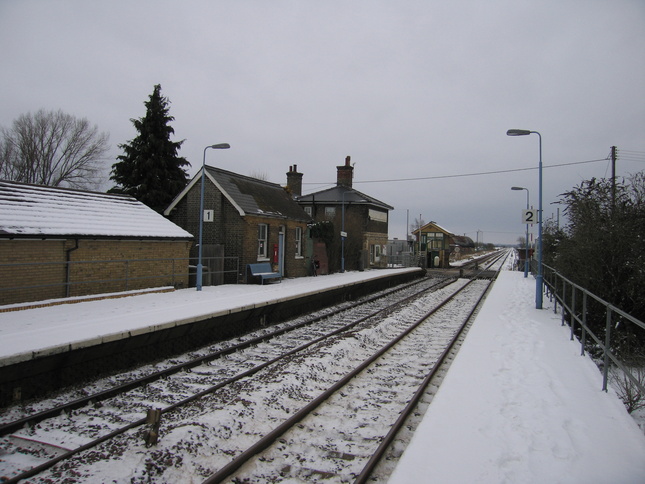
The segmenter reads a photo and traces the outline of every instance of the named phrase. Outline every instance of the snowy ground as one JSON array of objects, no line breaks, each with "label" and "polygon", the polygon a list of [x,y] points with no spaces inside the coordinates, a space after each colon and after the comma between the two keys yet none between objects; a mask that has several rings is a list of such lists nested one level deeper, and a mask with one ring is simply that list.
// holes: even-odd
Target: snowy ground
[{"label": "snowy ground", "polygon": [[[72,343],[80,344],[97,339],[110,340],[133,331],[144,332],[155,327],[175,322],[179,324],[200,319],[207,315],[225,314],[264,304],[270,301],[277,301],[319,292],[329,288],[417,269],[386,269],[283,280],[282,282],[265,285],[239,285],[205,286],[200,293],[193,288],[166,293],[153,293],[115,299],[108,299],[8,312],[0,312],[0,360],[12,356],[24,355],[30,357],[30,353],[44,350],[55,351],[59,348],[64,349]],[[19,306],[0,306],[5,309]]]},{"label": "snowy ground", "polygon": [[[501,274],[419,428],[390,480],[395,483],[426,482],[455,483],[645,483],[645,437],[613,391],[603,392],[600,373],[590,359],[580,356],[579,344],[569,341],[569,332],[560,326],[560,315],[554,315],[547,298],[543,311],[534,310],[534,278],[523,279],[523,273],[506,271]],[[370,273],[347,273],[321,277],[301,279],[268,286],[230,286],[205,289],[202,293],[189,290],[0,314],[0,357],[44,346],[132,329],[142,322],[161,324],[178,317],[185,319],[263,301],[269,298],[285,298],[366,277]]]},{"label": "snowy ground", "polygon": [[543,311],[534,309],[535,281],[532,277],[524,279],[522,272],[502,272],[440,388],[389,482],[394,484],[415,482],[466,483],[640,483],[645,482],[645,437],[613,391],[603,392],[601,375],[590,358],[580,356],[580,345],[569,340],[569,329],[561,326],[561,319],[546,298]]}]

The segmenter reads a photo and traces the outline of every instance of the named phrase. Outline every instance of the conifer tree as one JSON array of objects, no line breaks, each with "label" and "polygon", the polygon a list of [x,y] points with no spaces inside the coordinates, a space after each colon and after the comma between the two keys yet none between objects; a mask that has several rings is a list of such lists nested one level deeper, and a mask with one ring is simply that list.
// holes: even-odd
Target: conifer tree
[{"label": "conifer tree", "polygon": [[154,91],[145,104],[147,112],[144,118],[131,120],[139,134],[132,140],[119,146],[125,153],[117,157],[119,161],[113,164],[110,179],[117,184],[108,192],[128,194],[160,213],[165,209],[179,192],[186,186],[188,177],[185,167],[190,166],[189,161],[177,155],[183,141],[174,142],[169,139],[175,130],[168,124],[175,119],[169,115],[169,100],[161,95],[161,85],[154,85]]}]

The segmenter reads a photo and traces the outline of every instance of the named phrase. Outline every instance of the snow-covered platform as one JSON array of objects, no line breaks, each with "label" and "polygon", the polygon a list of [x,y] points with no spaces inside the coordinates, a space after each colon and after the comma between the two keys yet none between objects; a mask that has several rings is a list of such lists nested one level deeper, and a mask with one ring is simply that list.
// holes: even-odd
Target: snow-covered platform
[{"label": "snow-covered platform", "polygon": [[420,268],[374,270],[286,280],[268,285],[231,285],[204,287],[202,291],[187,289],[170,292],[150,292],[143,294],[128,294],[103,295],[104,299],[81,298],[70,305],[68,300],[45,301],[29,309],[16,310],[17,306],[0,306],[0,405],[43,395],[55,389],[75,384],[79,381],[167,356],[184,352],[224,338],[228,338],[283,318],[299,315],[342,301],[355,299],[369,293],[407,282],[424,274]]},{"label": "snow-covered platform", "polygon": [[389,481],[393,484],[434,482],[443,484],[594,483],[645,484],[645,436],[613,391],[603,392],[601,374],[589,357],[580,356],[580,343],[571,341],[568,327],[561,327],[561,315],[553,313],[553,305],[545,298],[543,311],[535,309],[535,278],[524,278],[522,272],[503,271],[495,283],[425,416]]},{"label": "snow-covered platform", "polygon": [[285,279],[280,283],[261,285],[236,285],[204,286],[202,291],[184,289],[171,292],[152,292],[125,297],[85,300],[81,298],[70,304],[57,304],[65,300],[50,301],[49,306],[13,311],[1,311],[5,309],[15,309],[20,305],[0,306],[0,367],[28,359],[127,338],[135,334],[149,333],[168,327],[179,326],[206,319],[236,313],[240,313],[265,306],[321,294],[332,289],[350,289],[358,283],[389,278],[404,273],[421,272],[418,268],[402,268],[364,271],[305,278]]}]

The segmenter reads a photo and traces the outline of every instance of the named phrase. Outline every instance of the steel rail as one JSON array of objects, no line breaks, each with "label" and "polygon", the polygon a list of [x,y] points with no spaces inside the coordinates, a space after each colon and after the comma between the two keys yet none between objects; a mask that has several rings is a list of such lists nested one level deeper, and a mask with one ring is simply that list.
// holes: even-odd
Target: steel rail
[{"label": "steel rail", "polygon": [[[307,319],[301,322],[248,340],[188,361],[167,368],[96,393],[91,394],[40,412],[0,425],[0,437],[10,434],[26,426],[32,426],[47,419],[78,409],[90,404],[94,404],[119,395],[177,373],[191,369],[208,362],[250,347],[297,329],[313,324],[351,309],[344,306],[322,315]],[[366,305],[382,298],[407,289],[422,282],[422,279],[395,288],[383,293],[369,297],[351,308],[353,309],[361,305]]]},{"label": "steel rail", "polygon": [[[374,453],[354,482],[356,484],[362,484],[368,481],[376,467],[391,444],[414,410],[434,378],[443,365],[450,352],[451,352],[469,324],[473,316],[480,306],[489,291],[494,279],[489,281],[487,286],[448,345],[442,353],[422,382],[412,398],[404,408],[386,436],[382,440]],[[500,257],[495,259],[489,267],[499,260]],[[496,274],[495,279],[501,270],[501,265]]]},{"label": "steel rail", "polygon": [[417,321],[348,373],[322,393],[244,451],[223,467],[204,480],[202,484],[215,484],[224,481],[261,451],[265,450],[278,440],[281,436],[311,413],[333,394],[346,385],[356,376],[413,331],[427,319],[451,301],[475,281],[471,280],[445,299],[437,306],[420,317]]},{"label": "steel rail", "polygon": [[[224,387],[258,372],[265,368],[274,364],[330,337],[348,330],[367,320],[394,310],[398,306],[419,297],[425,292],[433,290],[449,282],[444,281],[444,283],[432,286],[417,292],[347,324],[327,334],[320,336],[259,365],[234,376],[166,407],[159,410],[160,414],[165,414],[194,401],[202,398]],[[62,461],[66,460],[83,451],[88,450],[108,440],[147,423],[147,418],[142,418],[112,431],[105,435],[32,468],[3,482],[6,484],[15,483],[41,473]],[[323,319],[335,314],[327,314],[319,318]],[[264,336],[256,339],[261,341],[269,337]],[[383,294],[370,299],[382,298]],[[394,290],[387,293],[389,295],[398,291]],[[406,287],[413,285],[409,283]]]}]

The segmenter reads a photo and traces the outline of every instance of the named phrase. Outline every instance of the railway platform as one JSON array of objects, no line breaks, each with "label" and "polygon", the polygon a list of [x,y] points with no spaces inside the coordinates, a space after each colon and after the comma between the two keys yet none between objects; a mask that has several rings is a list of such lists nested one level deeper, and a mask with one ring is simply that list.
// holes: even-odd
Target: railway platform
[{"label": "railway platform", "polygon": [[580,356],[580,342],[570,339],[570,328],[562,325],[561,315],[553,312],[553,303],[546,297],[542,311],[535,309],[535,281],[533,277],[524,278],[522,272],[506,270],[501,272],[438,390],[388,482],[392,484],[435,482],[446,484],[476,483],[485,484],[512,483],[606,483],[639,484],[645,482],[645,412],[640,419],[642,429],[628,413],[614,390],[602,391],[602,374],[589,356]]},{"label": "railway platform", "polygon": [[8,405],[114,371],[182,352],[270,324],[274,321],[303,314],[331,304],[349,300],[420,277],[425,272],[417,267],[373,270],[285,280],[278,284],[205,286],[199,292],[192,288],[167,292],[160,288],[143,294],[118,294],[68,300],[52,300],[37,304],[0,306],[0,406]]}]

